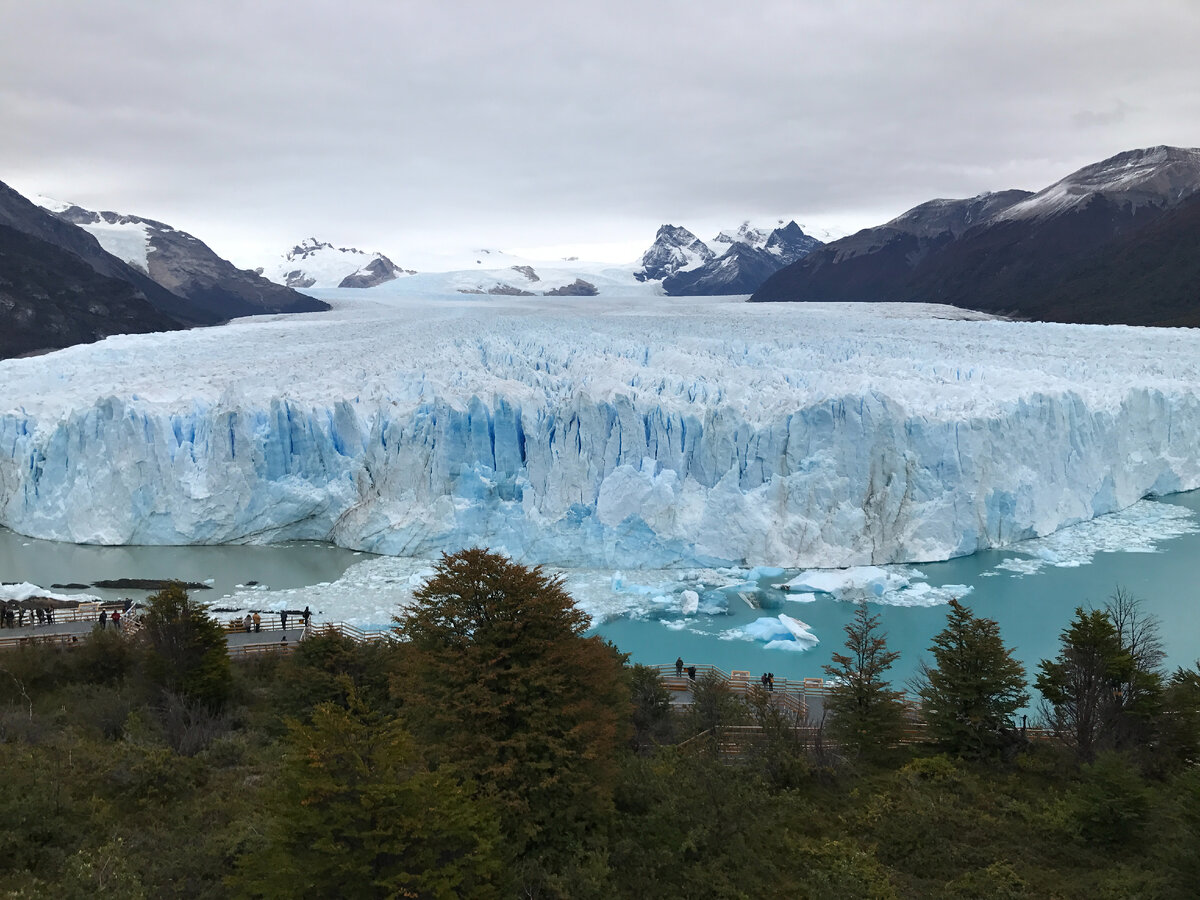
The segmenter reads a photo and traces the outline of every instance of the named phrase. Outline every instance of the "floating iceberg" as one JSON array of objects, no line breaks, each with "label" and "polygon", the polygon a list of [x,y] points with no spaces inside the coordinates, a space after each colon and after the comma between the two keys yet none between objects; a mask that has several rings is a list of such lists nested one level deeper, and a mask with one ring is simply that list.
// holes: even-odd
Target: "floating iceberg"
[{"label": "floating iceberg", "polygon": [[693,615],[697,613],[699,607],[700,597],[698,593],[693,590],[684,590],[680,596],[680,604],[681,612],[685,615]]},{"label": "floating iceberg", "polygon": [[727,637],[762,641],[767,649],[778,649],[801,651],[809,649],[820,642],[806,624],[795,618],[782,614],[776,617],[762,617],[740,628],[724,633]]},{"label": "floating iceberg", "polygon": [[1128,506],[1144,496],[1200,487],[1200,332],[953,320],[903,305],[746,304],[727,298],[507,299],[381,302],[321,291],[333,312],[239,320],[220,328],[119,337],[30,359],[0,361],[0,523],[23,534],[84,544],[175,544],[317,539],[376,553],[421,557],[481,543],[526,562],[589,568],[749,567],[827,568],[941,559],[1033,538]]}]

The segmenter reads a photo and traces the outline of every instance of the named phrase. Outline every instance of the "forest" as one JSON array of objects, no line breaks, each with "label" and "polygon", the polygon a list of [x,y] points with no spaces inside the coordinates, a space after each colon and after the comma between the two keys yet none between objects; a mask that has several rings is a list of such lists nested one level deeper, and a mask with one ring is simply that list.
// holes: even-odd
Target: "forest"
[{"label": "forest", "polygon": [[1103,609],[1080,608],[1060,637],[1060,653],[1028,673],[1005,646],[997,624],[954,601],[914,685],[893,685],[887,673],[896,659],[868,606],[861,606],[824,670],[833,686],[819,716],[797,717],[756,686],[742,697],[718,679],[700,677],[680,704],[656,669],[639,666],[596,636],[555,575],[478,548],[445,556],[385,641],[361,643],[320,630],[289,650],[230,660],[222,626],[178,584],[151,597],[135,632],[97,631],[75,648],[29,646],[0,652],[0,896],[11,898],[610,898],[1192,898],[1200,880],[1200,669],[1164,670],[1157,622],[1120,587]]}]

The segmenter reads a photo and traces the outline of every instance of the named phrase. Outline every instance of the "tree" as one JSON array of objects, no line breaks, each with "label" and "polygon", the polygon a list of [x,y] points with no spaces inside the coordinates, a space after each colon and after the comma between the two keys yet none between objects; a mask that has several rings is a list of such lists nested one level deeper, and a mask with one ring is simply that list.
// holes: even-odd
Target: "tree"
[{"label": "tree", "polygon": [[687,717],[691,733],[695,735],[725,726],[738,726],[746,724],[750,717],[750,711],[743,699],[734,692],[727,681],[713,672],[705,672],[697,679],[689,681],[692,698]]},{"label": "tree", "polygon": [[865,603],[859,603],[854,620],[845,626],[847,654],[835,652],[832,656],[833,663],[823,666],[824,672],[835,680],[825,699],[825,708],[832,716],[829,727],[834,738],[845,748],[861,756],[870,755],[895,743],[900,737],[903,726],[902,692],[890,690],[890,683],[883,676],[901,654],[887,650],[886,634],[878,634],[879,615],[871,616]]},{"label": "tree", "polygon": [[145,653],[143,659],[149,682],[191,701],[214,709],[223,705],[229,694],[231,678],[226,639],[221,625],[208,615],[206,605],[190,599],[182,584],[173,582],[147,599],[147,608],[139,615],[140,628],[137,634]]},{"label": "tree", "polygon": [[369,710],[346,676],[342,677],[348,707],[328,702],[314,708],[311,726],[290,720],[287,750],[271,804],[264,850],[243,856],[234,885],[241,896],[276,898],[305,897],[375,898],[396,897],[493,897],[501,894],[493,885],[500,871],[497,821],[487,808],[470,799],[449,776],[427,771],[398,719]]},{"label": "tree", "polygon": [[671,697],[657,670],[648,666],[637,664],[627,669],[633,706],[632,718],[633,732],[630,745],[635,752],[645,755],[652,751],[655,747],[668,741],[672,732],[671,709]]},{"label": "tree", "polygon": [[[1105,605],[1104,610],[1117,632],[1121,645],[1131,656],[1137,669],[1143,672],[1158,672],[1165,658],[1159,620],[1154,616],[1143,611],[1144,600],[1133,596],[1127,589],[1117,586]],[[1136,689],[1136,684],[1129,687]]]},{"label": "tree", "polygon": [[1169,764],[1195,765],[1200,762],[1200,662],[1193,668],[1187,669],[1180,667],[1170,677],[1163,692],[1162,711],[1158,725],[1158,745],[1165,762]]},{"label": "tree", "polygon": [[1011,739],[1011,718],[1028,701],[1024,668],[1002,644],[997,623],[993,620],[974,616],[970,609],[952,599],[946,628],[935,636],[931,650],[936,666],[921,662],[916,684],[931,735],[948,749],[963,756],[982,757],[1001,750]]},{"label": "tree", "polygon": [[453,765],[495,801],[511,854],[553,869],[580,851],[611,807],[618,748],[624,743],[631,710],[623,657],[598,637],[583,637],[590,622],[563,589],[561,577],[546,575],[540,567],[527,568],[484,549],[475,548],[444,556],[430,580],[415,592],[413,606],[395,620],[403,664],[394,681],[406,723],[431,750],[436,763]]},{"label": "tree", "polygon": [[[1060,636],[1061,648],[1055,661],[1041,660],[1036,685],[1043,696],[1045,712],[1057,734],[1073,747],[1081,759],[1092,760],[1101,749],[1119,749],[1138,745],[1158,706],[1161,695],[1161,679],[1156,673],[1141,669],[1122,639],[1122,633],[1107,611],[1099,610],[1085,611],[1079,606],[1073,620]],[[1145,652],[1145,642],[1139,645],[1144,660],[1158,658]],[[1123,622],[1128,638],[1130,621],[1127,617]]]}]

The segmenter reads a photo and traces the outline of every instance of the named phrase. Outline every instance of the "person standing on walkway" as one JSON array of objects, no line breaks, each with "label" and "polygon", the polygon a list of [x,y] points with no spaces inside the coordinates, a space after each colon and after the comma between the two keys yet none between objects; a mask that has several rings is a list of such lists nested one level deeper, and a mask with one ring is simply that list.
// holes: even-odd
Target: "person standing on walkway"
[{"label": "person standing on walkway", "polygon": [[286,608],[280,611],[281,627],[285,632],[287,628],[287,616],[288,614]]},{"label": "person standing on walkway", "polygon": [[252,615],[253,627],[255,633],[259,633],[261,630],[261,618],[258,612],[256,611]]},{"label": "person standing on walkway", "polygon": [[251,614],[247,613],[243,620],[243,624],[245,633],[251,633],[253,625]]},{"label": "person standing on walkway", "polygon": [[119,631],[120,629],[121,615],[120,611],[114,610],[111,618],[114,629]]},{"label": "person standing on walkway", "polygon": [[768,672],[766,677],[767,679],[767,690],[773,692],[774,688],[774,676],[772,672]]},{"label": "person standing on walkway", "polygon": [[107,626],[108,616],[107,611],[102,610],[99,616],[99,626],[101,630],[105,630]]},{"label": "person standing on walkway", "polygon": [[684,665],[683,661],[681,657],[677,657],[675,664],[676,677],[682,677],[683,673]]}]

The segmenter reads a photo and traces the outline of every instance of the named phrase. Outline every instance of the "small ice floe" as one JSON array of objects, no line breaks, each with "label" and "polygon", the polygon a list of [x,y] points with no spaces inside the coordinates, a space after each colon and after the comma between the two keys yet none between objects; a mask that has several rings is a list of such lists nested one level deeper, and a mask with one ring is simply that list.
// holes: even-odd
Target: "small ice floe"
[{"label": "small ice floe", "polygon": [[903,573],[876,566],[862,566],[833,570],[806,570],[786,583],[785,587],[789,591],[827,593],[838,599],[857,599],[851,595],[880,597],[887,592],[896,590],[909,585],[909,578]]},{"label": "small ice floe", "polygon": [[916,569],[900,567],[888,568],[873,566],[864,566],[834,570],[809,570],[799,574],[783,587],[788,591],[787,600],[795,602],[813,602],[821,594],[832,596],[835,600],[850,602],[868,602],[899,606],[930,606],[946,604],[952,599],[959,599],[972,591],[971,585],[947,585],[935,587],[922,580],[925,576]]},{"label": "small ice floe", "polygon": [[0,601],[23,601],[36,598],[60,601],[77,601],[81,602],[100,601],[98,596],[87,594],[64,594],[49,590],[29,582],[23,582],[12,584],[0,584]]},{"label": "small ice floe", "polygon": [[783,576],[785,570],[779,567],[763,566],[756,566],[748,571],[745,576],[747,581],[756,582],[763,578],[777,578]]},{"label": "small ice floe", "polygon": [[699,606],[700,597],[697,592],[689,589],[683,591],[680,595],[680,606],[681,612],[685,615],[693,615],[697,613]]},{"label": "small ice floe", "polygon": [[721,636],[730,639],[738,638],[763,642],[766,649],[776,649],[794,651],[802,651],[810,649],[820,641],[811,631],[808,625],[796,618],[782,614],[776,617],[762,617],[738,629],[734,629]]},{"label": "small ice floe", "polygon": [[1044,567],[1071,568],[1089,564],[1098,552],[1130,552],[1149,553],[1158,552],[1161,542],[1200,531],[1200,521],[1190,509],[1169,503],[1141,500],[1124,509],[1065,528],[1044,537],[1024,541],[1007,548],[1018,555],[997,563],[995,569],[1019,575],[1033,575]]}]

